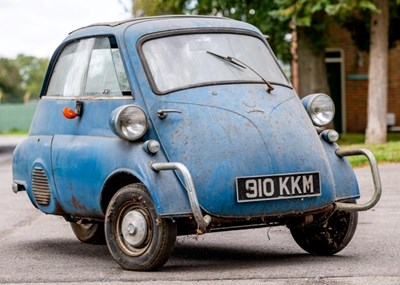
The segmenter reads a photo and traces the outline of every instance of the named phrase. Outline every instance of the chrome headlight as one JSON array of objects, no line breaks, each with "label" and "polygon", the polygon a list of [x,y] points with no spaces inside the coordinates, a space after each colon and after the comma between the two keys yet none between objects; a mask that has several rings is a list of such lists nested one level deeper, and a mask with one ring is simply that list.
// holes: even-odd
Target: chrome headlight
[{"label": "chrome headlight", "polygon": [[312,94],[305,97],[301,100],[314,125],[319,126],[324,126],[328,124],[333,120],[335,113],[335,108],[334,104],[332,100],[328,95],[321,93],[317,94]]},{"label": "chrome headlight", "polygon": [[133,105],[126,105],[120,107],[113,111],[111,119],[111,125],[115,133],[122,138],[127,140],[132,141],[136,140],[140,138],[146,133],[148,126],[148,122],[147,117],[144,111],[139,106]]}]

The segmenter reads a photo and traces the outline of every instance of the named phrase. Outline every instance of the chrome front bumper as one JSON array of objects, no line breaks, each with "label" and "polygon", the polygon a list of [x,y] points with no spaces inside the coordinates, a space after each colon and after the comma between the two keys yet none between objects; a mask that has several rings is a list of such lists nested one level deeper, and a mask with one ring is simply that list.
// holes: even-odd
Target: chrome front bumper
[{"label": "chrome front bumper", "polygon": [[365,211],[370,209],[376,205],[379,200],[381,196],[382,192],[381,182],[376,160],[372,152],[366,149],[361,149],[347,150],[337,149],[336,154],[340,157],[351,156],[362,155],[368,158],[374,185],[374,194],[368,202],[361,204],[356,204],[344,203],[336,202],[336,209],[339,210],[351,212],[360,211]]},{"label": "chrome front bumper", "polygon": [[151,167],[154,171],[173,170],[178,170],[182,175],[184,180],[184,184],[187,191],[192,212],[196,221],[198,225],[198,234],[201,234],[205,232],[207,227],[211,221],[211,217],[208,215],[203,216],[200,208],[193,180],[189,171],[185,165],[181,163],[175,162],[164,162],[162,163],[151,163]]}]

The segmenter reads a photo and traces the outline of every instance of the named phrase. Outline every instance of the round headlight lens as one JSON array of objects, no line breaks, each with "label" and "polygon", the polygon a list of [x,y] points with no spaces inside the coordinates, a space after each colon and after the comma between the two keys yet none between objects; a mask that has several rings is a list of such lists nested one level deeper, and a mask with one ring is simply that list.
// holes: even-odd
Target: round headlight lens
[{"label": "round headlight lens", "polygon": [[303,98],[302,101],[311,119],[316,126],[324,126],[328,124],[333,120],[335,113],[335,107],[333,102],[331,98],[325,94],[321,93],[319,94],[315,94],[309,95]]},{"label": "round headlight lens", "polygon": [[139,107],[135,105],[127,105],[121,107],[117,109],[113,112],[112,124],[117,135],[127,140],[132,141],[136,140],[142,137],[146,133],[148,126],[147,116],[143,110]]}]

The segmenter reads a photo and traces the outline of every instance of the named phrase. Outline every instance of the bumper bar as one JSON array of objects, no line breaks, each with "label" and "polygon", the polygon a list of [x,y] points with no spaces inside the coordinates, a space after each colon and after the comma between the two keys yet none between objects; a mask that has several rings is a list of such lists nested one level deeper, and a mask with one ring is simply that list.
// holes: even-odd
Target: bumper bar
[{"label": "bumper bar", "polygon": [[364,149],[347,150],[337,149],[336,154],[340,157],[349,156],[364,155],[368,159],[371,170],[374,186],[374,193],[370,200],[364,204],[360,204],[340,203],[341,202],[336,203],[337,210],[352,212],[359,211],[365,211],[370,209],[376,205],[379,200],[381,196],[382,192],[381,182],[376,160],[374,156],[370,150]]},{"label": "bumper bar", "polygon": [[204,233],[207,227],[211,221],[211,217],[208,215],[203,216],[200,208],[192,177],[189,171],[186,166],[181,163],[175,162],[166,162],[162,163],[151,163],[151,167],[154,171],[173,170],[178,170],[183,175],[184,183],[186,190],[188,194],[190,204],[193,214],[198,226],[199,233]]}]

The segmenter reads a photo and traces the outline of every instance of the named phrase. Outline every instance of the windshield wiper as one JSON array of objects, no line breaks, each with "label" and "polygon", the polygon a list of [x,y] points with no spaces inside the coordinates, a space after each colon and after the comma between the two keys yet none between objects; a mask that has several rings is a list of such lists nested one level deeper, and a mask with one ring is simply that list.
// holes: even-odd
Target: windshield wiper
[{"label": "windshield wiper", "polygon": [[246,66],[234,61],[234,58],[233,58],[229,56],[224,57],[224,56],[208,51],[206,52],[221,59],[228,62],[238,66],[244,69],[246,69]]},{"label": "windshield wiper", "polygon": [[274,89],[270,82],[269,82],[265,79],[255,70],[252,67],[236,58],[229,56],[224,56],[210,51],[206,51],[207,53],[212,55],[225,61],[240,67],[244,69],[246,69],[246,67],[249,69],[261,79],[267,86],[267,92],[269,93]]}]

